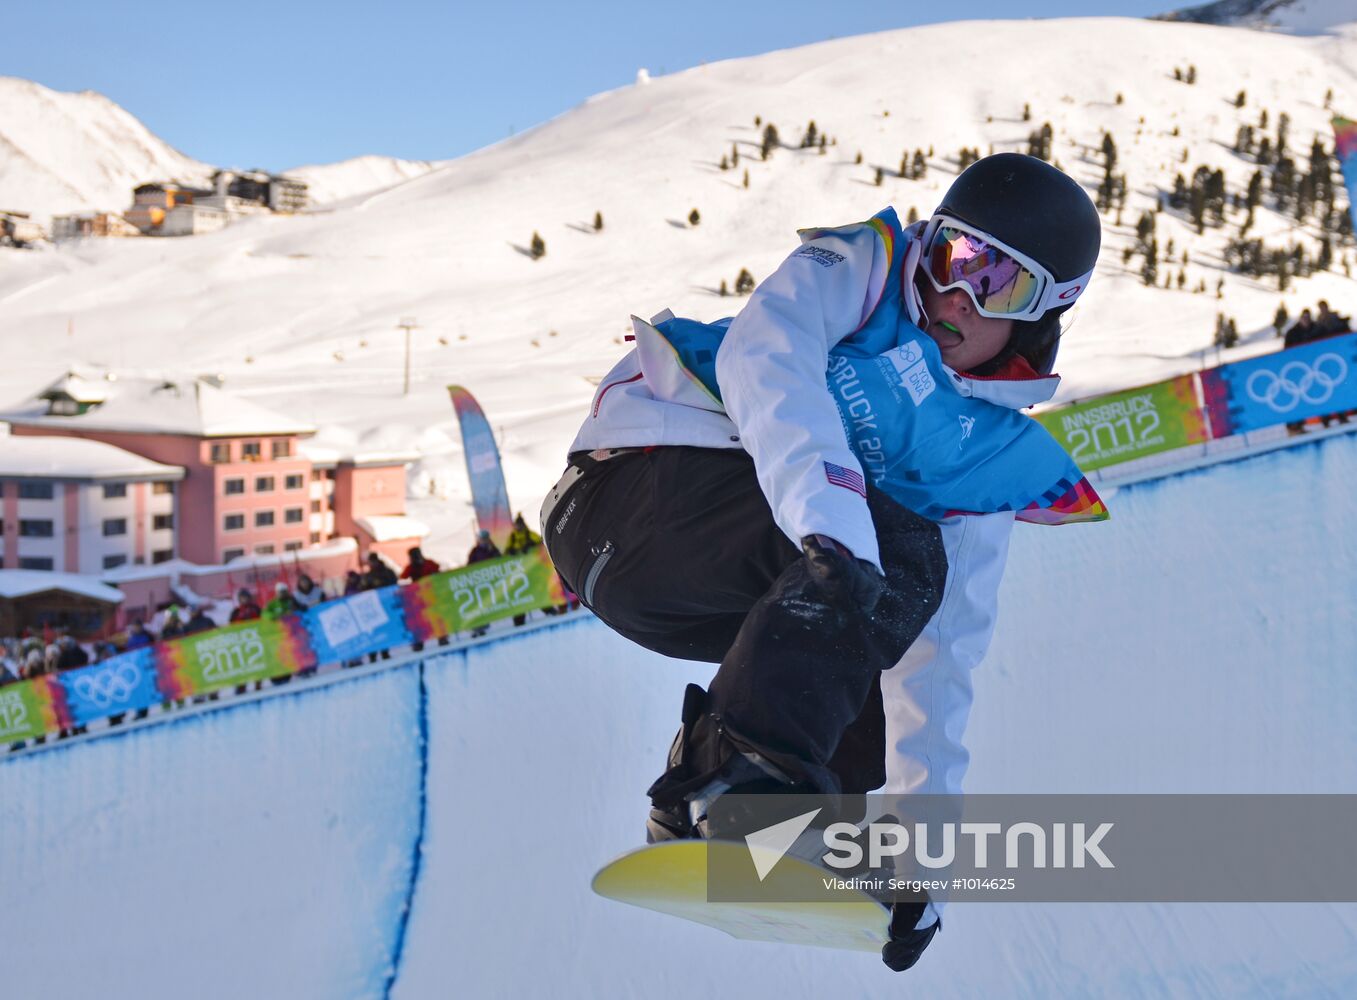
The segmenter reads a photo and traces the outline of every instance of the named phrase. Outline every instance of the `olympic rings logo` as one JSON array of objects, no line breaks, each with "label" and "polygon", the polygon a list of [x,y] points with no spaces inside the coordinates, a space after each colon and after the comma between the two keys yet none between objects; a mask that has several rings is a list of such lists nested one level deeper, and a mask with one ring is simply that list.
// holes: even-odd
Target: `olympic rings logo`
[{"label": "olympic rings logo", "polygon": [[111,669],[82,675],[74,681],[73,688],[78,697],[101,709],[107,709],[118,703],[126,702],[136,690],[142,678],[142,671],[132,663],[122,663]]},{"label": "olympic rings logo", "polygon": [[1277,372],[1266,369],[1256,371],[1248,377],[1245,387],[1250,398],[1280,414],[1288,413],[1302,402],[1316,406],[1328,401],[1347,376],[1348,366],[1342,357],[1332,352],[1318,356],[1312,366],[1297,360],[1290,361]]}]

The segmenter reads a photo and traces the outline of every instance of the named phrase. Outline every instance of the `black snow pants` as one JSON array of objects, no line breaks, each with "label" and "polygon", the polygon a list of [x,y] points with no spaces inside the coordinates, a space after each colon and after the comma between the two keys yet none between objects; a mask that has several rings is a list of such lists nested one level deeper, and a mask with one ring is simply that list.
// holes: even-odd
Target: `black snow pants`
[{"label": "black snow pants", "polygon": [[585,471],[556,505],[542,535],[562,579],[601,620],[628,639],[667,656],[721,664],[708,690],[706,710],[742,751],[758,753],[795,780],[825,792],[861,793],[879,787],[885,780],[884,722],[879,676],[898,661],[940,605],[947,565],[939,528],[869,486],[868,499],[887,579],[884,594],[872,615],[830,604],[810,577],[802,553],[777,526],[757,480],[752,459],[744,450],[666,446],[624,453],[600,462],[578,454],[571,461]]}]

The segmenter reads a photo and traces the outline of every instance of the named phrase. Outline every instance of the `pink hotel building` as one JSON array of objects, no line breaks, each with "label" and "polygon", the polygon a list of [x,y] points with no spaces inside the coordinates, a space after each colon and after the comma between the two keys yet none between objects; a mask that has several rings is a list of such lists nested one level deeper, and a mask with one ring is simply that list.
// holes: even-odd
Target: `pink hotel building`
[{"label": "pink hotel building", "polygon": [[[4,515],[3,568],[29,568],[94,574],[125,563],[146,564],[174,559],[201,565],[226,564],[243,557],[279,556],[343,537],[355,538],[360,556],[373,549],[400,561],[427,529],[404,515],[406,455],[348,455],[305,445],[316,429],[224,391],[215,380],[200,378],[174,380],[69,374],[0,419],[11,424],[11,447],[0,437],[0,506]],[[119,548],[95,543],[119,518],[102,505],[129,503],[130,544]],[[100,446],[53,441],[46,467],[35,460],[32,439],[37,436],[98,442]],[[49,518],[23,517],[23,510],[39,507],[49,492],[60,499]],[[50,544],[30,536],[39,520]]]}]

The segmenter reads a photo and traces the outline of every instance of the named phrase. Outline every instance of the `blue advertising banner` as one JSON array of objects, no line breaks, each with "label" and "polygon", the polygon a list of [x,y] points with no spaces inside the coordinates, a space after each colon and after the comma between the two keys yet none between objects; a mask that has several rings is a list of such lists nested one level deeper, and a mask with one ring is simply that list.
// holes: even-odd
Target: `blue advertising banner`
[{"label": "blue advertising banner", "polygon": [[1357,409],[1357,334],[1347,334],[1204,371],[1200,376],[1214,438],[1218,438],[1285,423]]},{"label": "blue advertising banner", "polygon": [[152,647],[144,647],[89,666],[62,672],[56,676],[64,690],[72,724],[81,725],[113,715],[148,707],[164,700],[156,685],[155,653]]},{"label": "blue advertising banner", "polygon": [[317,663],[323,664],[352,659],[410,641],[410,634],[406,627],[398,586],[360,593],[318,605],[302,616]]}]

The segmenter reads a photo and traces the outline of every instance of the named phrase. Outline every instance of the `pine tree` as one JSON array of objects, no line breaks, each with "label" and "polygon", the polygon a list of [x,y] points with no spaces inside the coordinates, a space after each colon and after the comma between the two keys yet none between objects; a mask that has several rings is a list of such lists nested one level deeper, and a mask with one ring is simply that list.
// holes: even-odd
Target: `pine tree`
[{"label": "pine tree", "polygon": [[1141,276],[1144,284],[1149,287],[1157,286],[1158,272],[1157,268],[1158,254],[1158,245],[1157,240],[1151,238],[1146,250],[1144,263],[1141,270]]},{"label": "pine tree", "polygon": [[1117,92],[1115,96],[1115,104],[1120,105],[1124,104],[1124,96],[1121,92]]},{"label": "pine tree", "polygon": [[695,227],[699,225],[701,220],[700,214],[697,208],[693,208],[687,218],[689,225]]},{"label": "pine tree", "polygon": [[746,168],[743,173],[742,186],[746,189],[748,189],[750,185],[750,178],[748,169]]},{"label": "pine tree", "polygon": [[720,296],[725,297],[729,295],[728,285],[726,280],[722,279],[720,284],[719,293]]},{"label": "pine tree", "polygon": [[593,222],[593,228],[596,232],[601,231],[604,227],[603,217],[602,216],[601,211],[596,211]]},{"label": "pine tree", "polygon": [[910,177],[909,166],[909,158],[907,153],[902,155],[899,170],[899,177],[907,179]]},{"label": "pine tree", "polygon": [[1246,91],[1241,89],[1236,96],[1234,103],[1234,107],[1241,109],[1246,105]]},{"label": "pine tree", "polygon": [[766,160],[771,152],[775,150],[778,146],[780,141],[778,132],[775,126],[770,122],[764,129],[762,136],[761,149],[761,158]]},{"label": "pine tree", "polygon": [[545,255],[546,251],[546,246],[545,242],[538,232],[534,230],[530,244],[530,254],[533,260],[539,259]]},{"label": "pine tree", "polygon": [[884,178],[884,172],[882,168],[878,167],[875,173],[875,185],[879,187],[882,186]]},{"label": "pine tree", "polygon": [[856,154],[854,163],[858,165],[862,164],[863,160],[863,153],[859,150]]},{"label": "pine tree", "polygon": [[753,277],[747,268],[742,268],[737,277],[734,288],[736,293],[742,295],[751,293],[755,287],[755,282]]},{"label": "pine tree", "polygon": [[814,120],[811,120],[803,137],[801,144],[801,148],[808,148],[813,147],[819,144],[819,133]]},{"label": "pine tree", "polygon": [[1189,65],[1185,78],[1185,82],[1190,85],[1195,84],[1196,80],[1196,69],[1195,65]]},{"label": "pine tree", "polygon": [[1289,319],[1289,314],[1284,301],[1278,307],[1274,315],[1272,324],[1278,337],[1283,336],[1284,330],[1288,323]]},{"label": "pine tree", "polygon": [[738,166],[740,158],[738,147],[735,143],[732,143],[731,166]]},{"label": "pine tree", "polygon": [[919,221],[919,213],[916,207],[911,205],[907,214],[907,225],[913,224]]},{"label": "pine tree", "polygon": [[729,164],[728,159],[724,154],[720,161],[719,167],[721,171],[725,171],[729,169]]},{"label": "pine tree", "polygon": [[927,165],[925,157],[922,150],[916,150],[913,156],[911,166],[911,174],[914,179],[922,179],[926,175],[927,169]]}]

